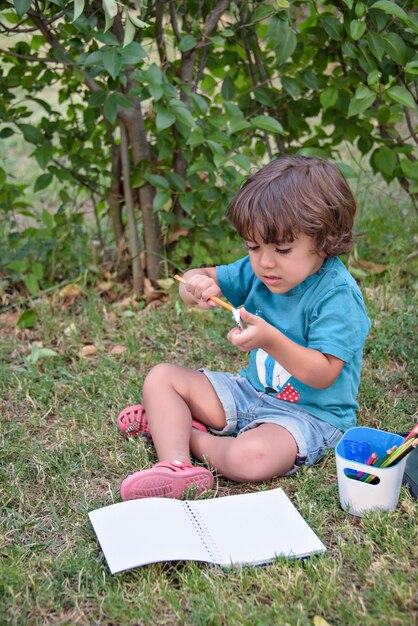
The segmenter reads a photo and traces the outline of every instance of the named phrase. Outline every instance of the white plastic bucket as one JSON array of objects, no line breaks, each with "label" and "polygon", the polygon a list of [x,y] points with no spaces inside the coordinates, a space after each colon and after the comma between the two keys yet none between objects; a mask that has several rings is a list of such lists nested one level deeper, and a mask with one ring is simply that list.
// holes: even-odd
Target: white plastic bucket
[{"label": "white plastic bucket", "polygon": [[[340,440],[335,449],[340,503],[342,508],[352,515],[361,516],[368,511],[381,509],[386,510],[394,510],[398,503],[406,461],[406,456],[394,466],[383,468],[367,465],[366,461],[374,451],[381,457],[394,445],[398,445],[403,441],[403,437],[395,434],[366,427],[355,427],[347,431]],[[375,481],[367,483],[354,478],[359,471],[376,477]]]}]

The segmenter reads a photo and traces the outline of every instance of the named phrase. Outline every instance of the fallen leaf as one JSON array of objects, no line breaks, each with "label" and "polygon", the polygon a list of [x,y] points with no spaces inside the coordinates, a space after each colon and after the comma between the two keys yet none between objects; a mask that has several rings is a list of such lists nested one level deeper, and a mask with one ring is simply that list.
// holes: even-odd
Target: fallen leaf
[{"label": "fallen leaf", "polygon": [[134,309],[135,311],[138,307],[138,303],[134,298],[127,296],[122,299],[118,304],[119,307],[123,310]]},{"label": "fallen leaf", "polygon": [[163,296],[163,292],[155,289],[152,284],[150,279],[146,277],[144,279],[144,291],[145,297],[148,303],[152,302],[152,301],[161,299]]},{"label": "fallen leaf", "polygon": [[20,316],[20,313],[16,312],[9,312],[11,313],[7,313],[0,315],[0,326],[13,327],[15,327]]},{"label": "fallen leaf", "polygon": [[158,299],[160,300],[154,300],[150,302],[142,309],[142,312],[145,312],[149,310],[154,309],[160,308],[163,304],[163,299]]},{"label": "fallen leaf", "polygon": [[370,261],[358,259],[355,264],[360,267],[373,274],[380,273],[384,272],[387,269],[385,265],[376,263]]},{"label": "fallen leaf", "polygon": [[102,281],[97,284],[97,290],[100,292],[104,292],[109,291],[114,287],[114,283],[111,281]]},{"label": "fallen leaf", "polygon": [[170,244],[175,243],[179,238],[188,236],[190,232],[189,229],[180,228],[176,230],[172,233],[172,234],[168,239],[167,243]]},{"label": "fallen leaf", "polygon": [[314,615],[313,622],[314,626],[330,626],[330,623],[323,618],[323,617],[316,615],[315,617]]},{"label": "fallen leaf", "polygon": [[168,278],[166,279],[160,279],[156,281],[159,287],[165,291],[168,291],[174,284],[174,279]]},{"label": "fallen leaf", "polygon": [[68,337],[77,332],[77,328],[75,324],[73,323],[72,323],[66,327],[63,332],[64,332],[64,335]]},{"label": "fallen leaf", "polygon": [[121,354],[125,352],[126,351],[126,347],[122,345],[115,345],[110,349],[111,354]]},{"label": "fallen leaf", "polygon": [[79,353],[80,357],[87,358],[89,358],[93,356],[97,353],[97,347],[93,345],[87,345],[83,346]]},{"label": "fallen leaf", "polygon": [[58,298],[63,301],[67,304],[72,304],[75,300],[83,297],[83,292],[80,286],[74,283],[71,283],[62,288],[58,295]]}]

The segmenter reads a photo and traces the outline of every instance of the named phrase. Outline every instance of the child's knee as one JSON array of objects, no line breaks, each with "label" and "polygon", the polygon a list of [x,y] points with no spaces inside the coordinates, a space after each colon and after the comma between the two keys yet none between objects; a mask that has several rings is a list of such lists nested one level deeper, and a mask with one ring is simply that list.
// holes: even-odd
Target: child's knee
[{"label": "child's knee", "polygon": [[277,462],[259,441],[249,441],[244,444],[240,442],[239,436],[236,441],[237,446],[232,446],[228,453],[228,464],[234,477],[232,478],[239,482],[267,480],[281,472],[276,471]]},{"label": "child's knee", "polygon": [[172,380],[173,366],[167,363],[162,363],[153,367],[147,375],[144,382],[143,389],[143,393],[145,394],[149,391],[153,393],[157,390],[162,390],[170,385],[170,380]]}]

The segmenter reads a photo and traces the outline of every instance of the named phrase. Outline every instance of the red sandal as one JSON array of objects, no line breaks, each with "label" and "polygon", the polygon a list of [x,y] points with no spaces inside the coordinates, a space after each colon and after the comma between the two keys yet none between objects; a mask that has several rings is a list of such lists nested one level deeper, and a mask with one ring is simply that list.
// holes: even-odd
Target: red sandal
[{"label": "red sandal", "polygon": [[[145,410],[143,405],[133,405],[125,408],[118,416],[117,425],[120,431],[129,437],[134,437],[141,436],[151,443],[152,439],[148,423],[145,414]],[[204,432],[207,432],[207,428],[203,424],[196,420],[192,420],[192,427],[196,428]]]},{"label": "red sandal", "polygon": [[136,472],[124,479],[121,485],[121,495],[123,500],[130,500],[154,497],[174,498],[179,499],[186,495],[189,489],[193,491],[193,495],[198,496],[212,488],[214,484],[214,478],[211,472],[205,468],[198,466],[194,466],[185,461],[174,460],[156,463],[152,468]]}]

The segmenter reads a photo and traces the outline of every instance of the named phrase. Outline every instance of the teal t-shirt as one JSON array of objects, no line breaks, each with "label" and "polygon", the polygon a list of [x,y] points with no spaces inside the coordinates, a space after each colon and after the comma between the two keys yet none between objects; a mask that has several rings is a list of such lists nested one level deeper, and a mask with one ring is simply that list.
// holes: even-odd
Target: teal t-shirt
[{"label": "teal t-shirt", "polygon": [[371,324],[366,312],[361,292],[356,282],[338,257],[327,258],[318,272],[284,294],[274,294],[256,277],[251,267],[249,256],[236,262],[216,268],[217,277],[222,293],[235,307],[242,306],[251,313],[259,316],[298,344],[341,359],[345,364],[337,380],[327,389],[317,389],[300,382],[288,372],[265,351],[258,348],[250,352],[248,367],[240,372],[258,390],[270,393],[282,400],[292,402],[321,419],[344,431],[356,424],[357,396],[361,371],[363,346]]}]

